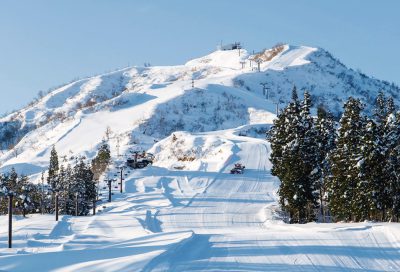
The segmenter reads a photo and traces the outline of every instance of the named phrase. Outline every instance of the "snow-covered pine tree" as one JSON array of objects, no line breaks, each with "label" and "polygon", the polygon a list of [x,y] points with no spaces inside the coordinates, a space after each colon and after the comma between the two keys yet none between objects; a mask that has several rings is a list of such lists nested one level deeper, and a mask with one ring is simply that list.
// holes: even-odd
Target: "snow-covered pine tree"
[{"label": "snow-covered pine tree", "polygon": [[[10,172],[11,173],[5,173],[1,175],[1,189],[4,193],[8,194],[9,193],[16,193],[17,191],[18,175],[13,167]],[[0,209],[1,214],[7,214],[8,212],[8,197],[6,196],[1,198]],[[14,204],[16,200],[14,198]]]},{"label": "snow-covered pine tree", "polygon": [[39,213],[41,210],[41,186],[37,184],[32,184],[34,183],[29,182],[28,187],[29,185],[29,196],[32,204],[30,212],[33,213]]},{"label": "snow-covered pine tree", "polygon": [[271,171],[271,173],[279,178],[281,182],[279,190],[279,201],[283,211],[285,211],[288,215],[290,223],[295,222],[299,217],[299,213],[295,206],[295,201],[297,198],[295,191],[293,189],[293,178],[291,174],[292,169],[288,157],[288,146],[291,142],[295,142],[296,138],[294,133],[291,133],[293,128],[293,119],[299,119],[300,111],[300,105],[298,100],[296,88],[294,87],[292,91],[292,99],[286,108],[283,109],[274,121],[272,126],[268,133],[268,139],[271,144],[272,151],[270,156],[270,160],[273,165]]},{"label": "snow-covered pine tree", "polygon": [[[370,182],[373,187],[373,197],[375,205],[375,211],[373,215],[373,219],[382,221],[386,221],[388,218],[391,205],[391,198],[388,191],[389,183],[388,173],[386,169],[388,163],[387,161],[391,147],[389,142],[386,138],[388,134],[388,119],[395,111],[395,105],[392,97],[386,98],[382,91],[380,91],[377,97],[373,114],[375,126],[372,127],[375,128],[374,136],[370,143],[365,143],[371,150],[369,164],[366,165],[370,176]],[[371,134],[371,128],[368,133]]]},{"label": "snow-covered pine tree", "polygon": [[386,102],[387,108],[387,116],[388,116],[395,113],[396,109],[396,108],[393,97],[388,97]]},{"label": "snow-covered pine tree", "polygon": [[374,120],[378,127],[381,134],[384,134],[388,116],[396,111],[395,110],[395,106],[394,101],[392,97],[386,97],[382,91],[380,91],[377,97],[375,102],[375,106],[373,112]]},{"label": "snow-covered pine tree", "polygon": [[396,113],[397,114],[392,113],[388,116],[386,133],[384,137],[385,145],[387,149],[386,158],[385,173],[387,177],[386,187],[388,198],[387,200],[388,210],[387,212],[388,216],[387,220],[394,221],[398,222],[400,215],[400,112]]},{"label": "snow-covered pine tree", "polygon": [[331,151],[335,148],[335,142],[336,134],[335,123],[333,115],[325,110],[321,105],[317,109],[317,118],[315,121],[315,139],[317,151],[316,154],[316,165],[314,169],[311,174],[311,178],[316,185],[319,192],[319,197],[320,217],[324,223],[325,219],[328,212],[326,205],[327,200],[325,196],[326,189],[325,186],[326,183],[331,174],[330,166],[329,161],[329,155]]},{"label": "snow-covered pine tree", "polygon": [[362,162],[362,138],[364,134],[365,124],[365,119],[361,114],[363,106],[359,99],[350,97],[344,105],[344,112],[340,120],[340,127],[339,127],[335,149],[331,152],[330,160],[332,175],[326,185],[328,193],[329,208],[337,220],[343,220],[348,221],[353,220],[357,220],[354,210],[357,205],[355,196],[357,187],[360,181],[359,172],[359,167]]},{"label": "snow-covered pine tree", "polygon": [[69,180],[67,180],[67,174],[64,165],[60,165],[59,170],[59,172],[57,178],[58,189],[59,211],[60,214],[67,214],[66,207],[68,199],[69,193],[68,191],[69,187]]},{"label": "snow-covered pine tree", "polygon": [[279,190],[280,202],[282,209],[288,214],[290,223],[302,223],[313,220],[313,211],[315,203],[314,189],[310,180],[310,175],[313,168],[314,154],[312,131],[312,119],[309,113],[310,102],[308,94],[305,94],[305,99],[301,104],[298,98],[295,86],[292,92],[292,100],[284,110],[279,115],[267,135],[268,140],[270,141],[272,150],[270,159],[273,165],[271,173],[279,178],[281,182]]},{"label": "snow-covered pine tree", "polygon": [[317,164],[318,150],[316,143],[316,132],[314,126],[314,120],[311,115],[310,110],[312,105],[311,98],[310,94],[305,90],[303,101],[301,102],[300,121],[299,147],[301,151],[301,157],[305,168],[304,173],[305,177],[303,187],[304,185],[304,196],[307,201],[306,212],[306,216],[305,220],[308,222],[316,220],[316,208],[318,208],[318,201],[319,196],[318,183],[312,178],[313,172]]},{"label": "snow-covered pine tree", "polygon": [[28,177],[24,175],[21,175],[18,179],[16,191],[16,198],[15,207],[17,211],[18,211],[25,217],[27,213],[34,211],[35,211],[35,203],[33,202],[33,198],[31,198],[34,192],[34,188],[33,184],[30,184],[29,181]]},{"label": "snow-covered pine tree", "polygon": [[67,215],[74,215],[75,213],[75,183],[74,172],[70,164],[69,163],[65,169],[65,177],[64,182],[65,191],[65,200],[63,204],[64,205],[63,209]]},{"label": "snow-covered pine tree", "polygon": [[93,179],[93,173],[88,165],[84,161],[81,157],[79,161],[74,167],[73,172],[73,177],[72,192],[78,196],[78,207],[79,205],[78,214],[81,215],[87,215],[91,209],[93,201],[96,197],[96,185]]},{"label": "snow-covered pine tree", "polygon": [[7,203],[7,197],[5,196],[8,192],[8,190],[6,186],[6,176],[4,173],[0,173],[0,214],[4,214],[7,212],[5,211],[7,206],[6,201]]},{"label": "snow-covered pine tree", "polygon": [[110,161],[111,155],[109,145],[104,141],[103,141],[100,147],[96,156],[92,161],[92,170],[94,174],[94,179],[97,180],[100,178],[101,174],[103,174],[107,167]]},{"label": "snow-covered pine tree", "polygon": [[49,164],[47,181],[50,187],[54,190],[58,189],[57,182],[57,177],[59,169],[58,155],[54,145],[53,145],[50,156],[50,160]]},{"label": "snow-covered pine tree", "polygon": [[361,156],[357,165],[359,170],[358,178],[358,182],[356,185],[356,191],[354,197],[353,213],[358,221],[369,220],[383,220],[377,216],[379,212],[384,210],[384,205],[385,199],[383,198],[384,192],[384,188],[385,174],[383,170],[385,163],[385,154],[383,144],[381,139],[381,135],[375,122],[371,119],[367,118],[364,132],[362,136],[362,145]]},{"label": "snow-covered pine tree", "polygon": [[18,182],[18,175],[14,167],[13,166],[8,177],[6,185],[8,187],[8,191],[10,192],[14,192],[14,194],[17,190]]},{"label": "snow-covered pine tree", "polygon": [[52,202],[53,201],[53,197],[52,193],[48,184],[46,186],[45,182],[46,178],[45,177],[45,171],[43,171],[41,176],[40,189],[41,208],[40,208],[42,213],[51,213],[52,211],[53,206],[54,206]]},{"label": "snow-covered pine tree", "polygon": [[50,198],[49,209],[51,213],[54,212],[55,206],[55,195],[56,191],[59,191],[60,187],[58,183],[58,178],[59,166],[58,155],[54,145],[53,145],[50,156],[50,159],[48,171],[47,181],[50,188],[50,191],[46,192],[48,193]]},{"label": "snow-covered pine tree", "polygon": [[[96,183],[94,179],[94,175],[89,164],[86,164],[84,175],[85,185],[85,198],[87,205],[88,209],[91,209],[93,206],[93,202],[96,200],[97,196],[97,190]],[[89,210],[86,212],[89,213]]]},{"label": "snow-covered pine tree", "polygon": [[[9,175],[6,181],[6,185],[8,189],[7,189],[9,193],[13,193],[14,195],[17,193],[18,189],[18,175],[14,167],[12,167],[12,168]],[[13,202],[15,207],[15,202],[17,201],[15,197],[14,198]]]}]

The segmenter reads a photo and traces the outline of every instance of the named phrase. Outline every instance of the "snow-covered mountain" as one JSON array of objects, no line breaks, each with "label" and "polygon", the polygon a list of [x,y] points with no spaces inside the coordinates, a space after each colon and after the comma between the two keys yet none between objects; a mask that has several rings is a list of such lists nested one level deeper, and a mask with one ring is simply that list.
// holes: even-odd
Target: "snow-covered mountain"
[{"label": "snow-covered mountain", "polygon": [[[277,198],[278,179],[271,175],[270,147],[264,135],[275,116],[275,102],[287,101],[295,84],[299,90],[309,89],[317,105],[321,103],[335,112],[340,111],[343,101],[350,95],[361,98],[369,109],[377,92],[383,90],[398,100],[398,87],[363,75],[346,67],[322,49],[283,45],[253,55],[243,50],[217,51],[179,66],[161,67],[128,68],[75,82],[55,90],[32,105],[0,120],[0,143],[3,149],[10,145],[16,145],[0,157],[3,172],[15,167],[19,173],[29,174],[34,182],[48,165],[51,146],[55,145],[62,164],[80,154],[92,158],[102,140],[106,138],[111,148],[112,162],[98,184],[100,203],[95,216],[77,216],[61,215],[57,223],[51,214],[34,214],[24,218],[15,216],[13,234],[13,249],[6,248],[6,231],[0,230],[0,270],[11,271],[296,271],[400,271],[400,226],[395,223],[335,223],[284,224],[280,215]],[[154,154],[155,162],[144,169],[124,169],[123,193],[120,193],[117,178],[122,164],[132,149],[144,149]],[[243,175],[231,175],[230,170],[238,161],[246,166]],[[112,202],[107,202],[108,188],[104,180],[112,180]],[[264,83],[269,89],[269,100],[263,93],[260,83]],[[0,215],[0,226],[6,226],[8,217]]]},{"label": "snow-covered mountain", "polygon": [[[106,74],[80,80],[66,85],[51,92],[33,104],[6,117],[0,119],[0,145],[3,150],[15,145],[12,150],[4,151],[0,159],[4,171],[13,166],[27,174],[39,173],[47,164],[50,146],[55,145],[62,155],[84,154],[88,157],[92,157],[97,146],[105,136],[106,128],[110,127],[113,133],[114,149],[118,144],[123,150],[123,145],[141,144],[148,149],[156,141],[166,137],[175,131],[201,132],[232,128],[247,124],[271,123],[275,112],[275,103],[279,102],[281,107],[288,100],[292,88],[295,84],[299,91],[307,90],[313,95],[314,105],[322,104],[334,112],[339,112],[345,99],[350,95],[363,99],[369,110],[378,91],[383,90],[394,97],[397,103],[400,89],[393,84],[368,77],[363,74],[348,68],[323,49],[300,46],[281,45],[253,55],[244,50],[215,51],[208,55],[190,61],[181,66],[137,67],[127,68]],[[267,101],[260,83],[265,83],[269,98]]]}]

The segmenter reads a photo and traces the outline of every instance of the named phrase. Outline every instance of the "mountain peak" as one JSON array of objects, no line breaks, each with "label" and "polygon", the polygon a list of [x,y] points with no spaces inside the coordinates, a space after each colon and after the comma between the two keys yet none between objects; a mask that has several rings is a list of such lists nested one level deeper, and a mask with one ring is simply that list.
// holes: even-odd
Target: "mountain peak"
[{"label": "mountain peak", "polygon": [[295,46],[287,44],[279,44],[271,48],[264,49],[259,52],[255,52],[249,53],[245,48],[217,50],[205,56],[188,61],[185,65],[191,67],[198,67],[211,66],[223,68],[237,69],[238,70],[249,71],[258,69],[258,61],[260,64],[260,70],[264,71],[269,69],[276,70],[282,70],[288,67],[307,64],[311,61],[307,59],[310,54],[319,50],[318,48],[303,46]]}]

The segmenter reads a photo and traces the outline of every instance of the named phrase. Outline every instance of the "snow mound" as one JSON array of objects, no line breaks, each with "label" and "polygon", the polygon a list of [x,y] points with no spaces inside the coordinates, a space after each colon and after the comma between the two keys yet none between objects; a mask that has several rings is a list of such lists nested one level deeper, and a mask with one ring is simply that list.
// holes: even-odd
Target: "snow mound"
[{"label": "snow mound", "polygon": [[187,132],[174,132],[173,134],[154,145],[149,151],[155,155],[155,159],[154,166],[170,169],[199,171],[218,172],[223,167],[225,163],[232,154],[233,143],[230,141],[218,135],[191,134]]},{"label": "snow mound", "polygon": [[208,55],[195,59],[189,61],[184,65],[189,67],[206,66],[213,66],[225,68],[236,69],[240,69],[241,65],[240,62],[245,61],[248,57],[248,52],[244,49],[240,49],[240,54],[238,50],[228,50],[226,51],[222,50],[218,50],[213,52]]}]

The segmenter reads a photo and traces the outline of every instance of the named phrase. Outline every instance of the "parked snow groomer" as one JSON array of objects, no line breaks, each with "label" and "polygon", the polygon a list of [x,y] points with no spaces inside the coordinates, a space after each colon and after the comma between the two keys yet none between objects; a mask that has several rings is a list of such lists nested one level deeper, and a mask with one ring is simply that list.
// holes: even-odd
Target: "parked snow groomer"
[{"label": "parked snow groomer", "polygon": [[237,163],[233,166],[235,167],[231,169],[230,172],[232,174],[243,174],[245,167],[245,166],[240,163]]},{"label": "parked snow groomer", "polygon": [[154,157],[154,155],[150,153],[147,153],[143,151],[144,152],[134,152],[133,154],[133,158],[131,158],[127,159],[127,163],[126,161],[127,166],[135,169],[139,168],[143,168],[153,163]]}]

